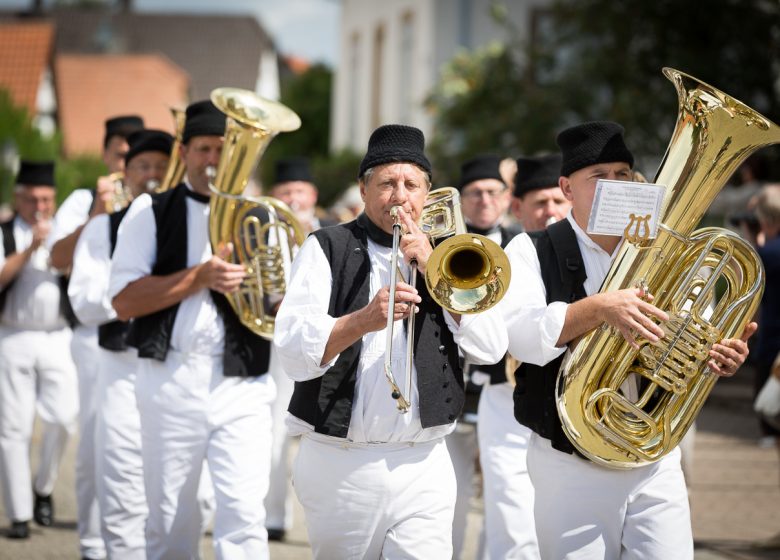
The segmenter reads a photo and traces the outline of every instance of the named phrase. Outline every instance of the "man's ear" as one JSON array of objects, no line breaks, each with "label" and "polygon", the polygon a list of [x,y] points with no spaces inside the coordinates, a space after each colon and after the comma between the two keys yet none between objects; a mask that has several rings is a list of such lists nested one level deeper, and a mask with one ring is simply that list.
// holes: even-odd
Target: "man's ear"
[{"label": "man's ear", "polygon": [[567,176],[560,176],[559,179],[559,186],[564,196],[568,201],[573,202],[573,196],[571,183]]}]

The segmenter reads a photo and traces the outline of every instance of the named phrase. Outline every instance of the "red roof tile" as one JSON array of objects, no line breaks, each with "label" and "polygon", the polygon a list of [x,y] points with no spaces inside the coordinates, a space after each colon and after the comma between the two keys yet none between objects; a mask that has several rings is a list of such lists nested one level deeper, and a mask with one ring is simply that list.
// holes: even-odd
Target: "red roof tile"
[{"label": "red roof tile", "polygon": [[26,108],[30,116],[34,116],[36,112],[36,98],[43,73],[49,62],[53,42],[54,26],[47,22],[27,22],[23,23],[8,23],[0,24],[0,88],[8,89],[15,104]]},{"label": "red roof tile", "polygon": [[70,156],[83,153],[97,153],[101,152],[105,119],[120,114],[140,114],[144,119],[147,127],[173,131],[174,126],[169,106],[186,106],[188,98],[189,77],[186,72],[162,55],[85,55],[61,54],[56,57],[55,72],[60,129],[63,134],[64,152]]}]

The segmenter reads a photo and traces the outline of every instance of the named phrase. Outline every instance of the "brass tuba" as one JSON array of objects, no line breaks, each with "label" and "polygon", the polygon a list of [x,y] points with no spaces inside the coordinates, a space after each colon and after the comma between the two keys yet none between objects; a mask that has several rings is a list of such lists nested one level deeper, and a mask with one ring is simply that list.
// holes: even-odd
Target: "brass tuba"
[{"label": "brass tuba", "polygon": [[[718,192],[740,164],[756,149],[780,142],[780,128],[757,112],[720,91],[675,69],[664,68],[664,74],[675,85],[679,99],[679,111],[675,129],[654,182],[667,186],[657,239],[622,244],[600,290],[604,292],[641,286],[655,297],[653,304],[667,312],[670,320],[660,324],[666,335],[656,344],[638,338],[639,351],[605,325],[585,335],[564,363],[557,378],[557,406],[563,429],[575,447],[594,462],[609,467],[625,469],[644,465],[660,459],[680,442],[702,406],[718,377],[707,368],[708,353],[714,342],[739,335],[755,313],[763,292],[764,270],[754,249],[733,233],[716,227],[692,231]],[[624,390],[632,384],[635,391]]]},{"label": "brass tuba", "polygon": [[181,159],[180,150],[183,131],[186,119],[186,110],[179,108],[171,107],[170,110],[175,122],[175,130],[174,141],[171,150],[168,168],[165,176],[161,182],[154,190],[155,193],[164,192],[176,186],[181,182],[185,172],[184,164]]},{"label": "brass tuba", "polygon": [[213,251],[217,253],[222,246],[232,242],[235,251],[226,260],[244,265],[248,274],[238,291],[227,295],[228,300],[242,323],[256,334],[270,340],[273,336],[276,309],[286,289],[286,263],[292,260],[293,250],[304,242],[303,230],[289,207],[280,201],[267,197],[243,197],[242,193],[263,152],[277,133],[295,130],[301,125],[299,116],[282,104],[259,97],[251,91],[233,88],[219,88],[211,92],[211,100],[227,117],[225,139],[216,174],[211,184],[209,235]]},{"label": "brass tuba", "polygon": [[507,256],[498,244],[484,236],[467,232],[460,204],[460,197],[457,189],[446,187],[431,191],[426,199],[420,219],[420,228],[433,242],[444,239],[435,248],[428,260],[425,277],[428,290],[434,300],[442,307],[454,313],[461,314],[479,313],[492,307],[502,299],[509,285],[511,274],[511,269]]}]

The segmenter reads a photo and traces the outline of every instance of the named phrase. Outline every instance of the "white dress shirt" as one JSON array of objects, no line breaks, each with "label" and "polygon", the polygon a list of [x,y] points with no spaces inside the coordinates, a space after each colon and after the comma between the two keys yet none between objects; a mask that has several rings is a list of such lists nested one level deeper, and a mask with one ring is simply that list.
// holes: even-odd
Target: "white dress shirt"
[{"label": "white dress shirt", "polygon": [[[111,300],[130,283],[152,274],[152,269],[157,257],[156,224],[152,207],[152,199],[147,193],[134,200],[120,226],[117,243],[111,263],[109,294]],[[180,302],[173,328],[170,347],[174,351],[215,356],[224,353],[224,326],[208,289],[203,289]],[[209,204],[186,197],[187,241],[187,267],[191,267],[209,260],[213,256],[208,234]]]},{"label": "white dress shirt", "polygon": [[[321,376],[336,363],[338,355],[326,364],[319,365],[337,318],[328,315],[332,281],[330,265],[317,239],[310,236],[294,260],[290,284],[276,318],[274,343],[285,372],[295,381],[305,381]],[[427,441],[441,437],[454,430],[454,423],[423,429],[420,419],[416,369],[413,364],[411,374],[413,379],[410,412],[400,415],[384,373],[384,360],[386,345],[386,328],[363,336],[350,424],[347,439],[356,442],[396,442]],[[506,332],[501,321],[491,321],[488,312],[477,315],[463,315],[460,328],[446,311],[446,321],[456,343],[478,363],[495,363],[506,351]],[[371,267],[369,302],[382,287],[389,285],[391,277],[389,269],[391,249],[368,240],[368,251]],[[393,374],[401,390],[405,386],[406,332],[402,321],[396,321],[393,330],[392,359]],[[311,431],[312,427],[298,418],[290,416],[288,422],[292,435]],[[408,278],[408,267],[404,262],[400,268],[404,278]]]},{"label": "white dress shirt", "polygon": [[94,195],[89,189],[75,189],[63,202],[57,210],[56,217],[51,231],[47,241],[47,246],[49,249],[58,241],[72,233],[89,219],[89,213],[92,206]]},{"label": "white dress shirt", "polygon": [[109,223],[109,215],[101,214],[89,221],[82,231],[74,251],[73,265],[68,288],[68,293],[74,313],[83,325],[96,326],[116,319],[116,313],[111,304],[111,300],[108,293],[111,255]]},{"label": "white dress shirt", "polygon": [[[63,328],[68,325],[60,312],[60,300],[61,294],[58,274],[49,265],[49,251],[43,243],[35,250],[16,276],[12,287],[7,294],[1,322],[5,325],[28,330],[51,330]],[[13,220],[13,231],[17,254],[31,245],[33,238],[32,226],[18,216]],[[5,265],[6,257],[0,250],[0,271]],[[2,246],[3,235],[0,230],[0,246]]]},{"label": "white dress shirt", "polygon": [[[509,353],[521,362],[526,362],[541,366],[547,364],[565,351],[567,346],[556,346],[564,324],[569,303],[553,302],[548,305],[546,299],[546,291],[542,280],[541,269],[535,246],[527,234],[523,233],[514,238],[505,249],[512,267],[512,277],[507,294],[497,306],[502,312],[509,338]],[[602,249],[579,227],[570,210],[566,218],[574,230],[587,275],[583,286],[588,296],[598,292],[611,265],[613,256]]]}]

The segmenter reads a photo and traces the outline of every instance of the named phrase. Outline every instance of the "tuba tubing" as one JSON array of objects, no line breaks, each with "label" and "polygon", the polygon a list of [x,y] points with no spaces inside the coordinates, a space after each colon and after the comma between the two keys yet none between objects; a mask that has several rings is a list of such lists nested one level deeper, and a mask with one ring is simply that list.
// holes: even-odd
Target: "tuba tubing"
[{"label": "tuba tubing", "polygon": [[[603,283],[601,293],[643,285],[654,297],[653,304],[667,312],[671,320],[660,324],[666,334],[657,344],[638,338],[639,351],[605,325],[585,335],[564,362],[557,378],[556,403],[564,432],[578,450],[597,464],[624,470],[652,463],[667,454],[680,442],[703,405],[717,378],[707,367],[709,349],[717,340],[739,336],[759,305],[764,283],[764,270],[754,249],[733,233],[716,227],[693,231],[722,186],[748,156],[760,148],[780,142],[780,128],[753,109],[713,87],[679,71],[667,67],[663,71],[678,92],[679,108],[675,130],[654,182],[667,186],[657,239],[622,244]],[[624,395],[625,387],[633,385],[636,395]]]}]

